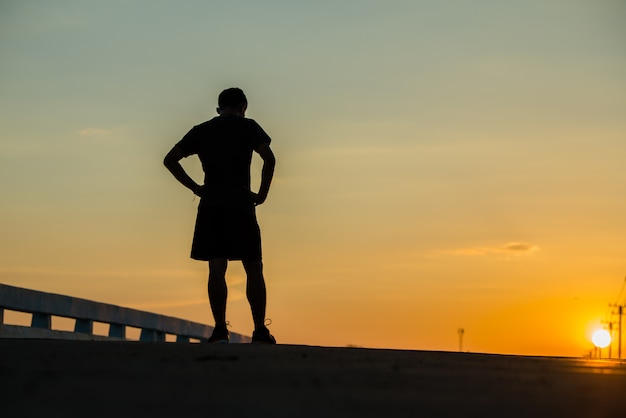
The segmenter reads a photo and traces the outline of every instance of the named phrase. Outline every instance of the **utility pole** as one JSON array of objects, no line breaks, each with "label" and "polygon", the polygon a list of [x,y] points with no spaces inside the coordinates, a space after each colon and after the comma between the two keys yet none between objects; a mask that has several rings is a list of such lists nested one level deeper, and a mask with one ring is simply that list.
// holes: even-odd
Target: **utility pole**
[{"label": "utility pole", "polygon": [[[608,321],[602,321],[603,324],[607,324],[608,326],[608,330],[609,334],[611,337],[612,340],[613,336],[613,325],[617,323],[613,321],[612,320],[612,319]],[[608,354],[608,358],[611,359],[612,357],[612,348],[613,344],[611,340],[611,345],[610,343],[608,347],[609,351]]]},{"label": "utility pole", "polygon": [[459,351],[462,352],[463,352],[463,342],[464,328],[460,328],[458,329],[459,339]]},{"label": "utility pole", "polygon": [[618,359],[621,360],[622,344],[622,317],[624,313],[624,305],[612,304],[611,303],[610,307],[614,307],[619,308],[617,312],[619,317],[618,320]]},{"label": "utility pole", "polygon": [[618,308],[618,327],[619,325],[618,332],[618,359],[621,360],[622,340],[622,317],[624,313],[624,309],[626,306],[623,301],[620,305],[619,301],[626,287],[626,277],[625,277],[620,291],[615,303],[608,306],[610,307],[614,307]]}]

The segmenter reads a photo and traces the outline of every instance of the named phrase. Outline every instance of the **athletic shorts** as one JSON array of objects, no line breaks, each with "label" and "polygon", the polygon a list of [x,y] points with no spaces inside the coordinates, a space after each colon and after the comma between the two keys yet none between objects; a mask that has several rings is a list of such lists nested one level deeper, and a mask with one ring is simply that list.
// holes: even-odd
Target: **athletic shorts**
[{"label": "athletic shorts", "polygon": [[245,212],[219,207],[208,206],[199,204],[192,244],[191,258],[206,261],[217,258],[222,258],[232,260],[262,260],[260,229],[258,225],[254,209]]}]

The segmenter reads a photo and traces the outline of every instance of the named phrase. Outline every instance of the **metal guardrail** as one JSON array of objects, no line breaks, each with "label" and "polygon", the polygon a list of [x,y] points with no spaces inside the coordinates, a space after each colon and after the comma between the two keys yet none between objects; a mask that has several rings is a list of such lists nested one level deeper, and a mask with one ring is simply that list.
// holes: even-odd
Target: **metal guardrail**
[{"label": "metal guardrail", "polygon": [[[199,323],[167,316],[74,297],[44,292],[0,284],[0,338],[45,338],[68,339],[99,339],[126,340],[126,328],[131,327],[141,329],[139,341],[150,341],[165,342],[167,334],[176,336],[176,342],[188,342],[192,339],[205,342],[212,333],[213,327]],[[8,325],[4,324],[4,310],[15,311],[32,314],[31,327]],[[52,330],[51,325],[52,316],[75,319],[74,332]],[[108,336],[93,335],[93,322],[109,324]],[[230,333],[230,342],[249,342],[251,338],[242,334]]]}]

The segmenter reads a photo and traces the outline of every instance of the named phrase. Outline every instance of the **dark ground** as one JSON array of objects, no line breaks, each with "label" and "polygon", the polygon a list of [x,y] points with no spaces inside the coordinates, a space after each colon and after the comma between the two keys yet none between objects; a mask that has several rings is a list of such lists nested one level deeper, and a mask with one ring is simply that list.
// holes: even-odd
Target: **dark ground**
[{"label": "dark ground", "polygon": [[314,417],[626,417],[626,363],[568,358],[509,356],[462,353],[297,346],[263,346],[244,344],[219,345],[160,343],[0,339],[0,416],[4,418],[25,417]]}]

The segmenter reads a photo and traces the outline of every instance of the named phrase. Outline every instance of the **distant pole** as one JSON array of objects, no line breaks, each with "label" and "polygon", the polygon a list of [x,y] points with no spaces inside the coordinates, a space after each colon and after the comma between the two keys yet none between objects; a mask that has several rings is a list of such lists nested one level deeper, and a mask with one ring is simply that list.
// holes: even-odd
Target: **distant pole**
[{"label": "distant pole", "polygon": [[[609,325],[609,334],[611,337],[612,339],[613,333],[613,322],[610,322]],[[609,344],[609,348],[608,357],[610,360],[612,357],[612,344]]]},{"label": "distant pole", "polygon": [[618,307],[618,313],[619,317],[618,324],[619,327],[618,332],[618,359],[621,360],[622,356],[621,357],[622,345],[622,317],[624,313],[624,309],[625,305],[623,303],[620,305],[618,303],[626,287],[626,276],[622,282],[622,286],[618,296],[615,303],[608,306],[613,307]]},{"label": "distant pole", "polygon": [[621,360],[622,340],[622,318],[624,305],[620,305],[618,308],[619,321],[618,338],[618,359]]},{"label": "distant pole", "polygon": [[464,328],[460,328],[458,329],[459,339],[459,351],[462,352],[463,352],[463,342]]},{"label": "distant pole", "polygon": [[619,315],[618,324],[618,358],[620,361],[622,357],[621,352],[622,354],[622,317],[624,313],[624,305],[619,305],[613,304],[609,306],[612,307],[617,307],[618,309],[618,317]]},{"label": "distant pole", "polygon": [[603,324],[607,324],[608,326],[608,330],[612,340],[608,347],[609,351],[608,354],[608,358],[612,358],[613,335],[613,331],[614,327],[613,326],[617,323],[612,320],[612,316],[610,321],[602,321]]}]

